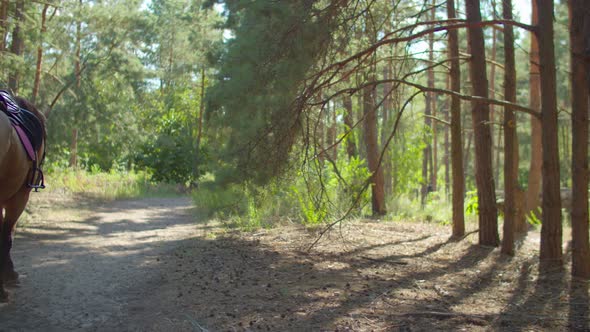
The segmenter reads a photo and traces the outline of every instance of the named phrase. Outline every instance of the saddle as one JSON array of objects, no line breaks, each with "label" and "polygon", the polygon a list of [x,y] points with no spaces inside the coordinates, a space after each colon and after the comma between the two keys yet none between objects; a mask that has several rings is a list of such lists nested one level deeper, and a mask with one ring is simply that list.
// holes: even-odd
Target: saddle
[{"label": "saddle", "polygon": [[0,111],[2,111],[7,115],[21,142],[26,151],[29,158],[33,163],[32,172],[31,176],[27,184],[29,188],[34,188],[36,192],[40,188],[45,188],[43,174],[41,167],[45,154],[45,150],[41,159],[37,160],[37,154],[40,150],[43,142],[44,136],[43,126],[39,118],[31,112],[25,109],[20,107],[9,92],[4,90],[0,90]]}]

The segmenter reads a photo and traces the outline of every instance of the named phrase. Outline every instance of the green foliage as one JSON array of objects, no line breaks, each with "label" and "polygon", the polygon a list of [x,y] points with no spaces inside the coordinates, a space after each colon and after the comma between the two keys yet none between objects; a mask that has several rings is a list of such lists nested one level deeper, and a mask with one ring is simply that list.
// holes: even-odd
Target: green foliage
[{"label": "green foliage", "polygon": [[[219,15],[214,10],[200,10],[200,0],[150,1],[147,6],[142,1],[128,0],[92,2],[65,1],[57,8],[49,7],[46,33],[43,37],[43,62],[40,93],[36,101],[37,105],[48,105],[55,101],[48,120],[48,155],[53,161],[65,166],[72,155],[72,131],[77,130],[77,144],[78,167],[88,170],[98,167],[103,170],[133,169],[137,160],[147,161],[141,165],[152,172],[158,180],[186,182],[196,178],[199,172],[193,162],[189,163],[188,158],[204,158],[206,138],[197,149],[194,143],[196,135],[196,115],[201,103],[199,85],[207,80],[201,74],[210,75],[206,56],[210,48],[221,41],[221,31],[213,29],[219,20]],[[43,4],[27,3],[26,33],[30,40],[27,49],[34,50],[41,41],[38,25]],[[19,94],[26,96],[31,91],[35,66],[36,54],[31,53],[19,59],[27,77],[21,81]],[[160,114],[172,111],[181,129],[171,135],[160,120]],[[180,171],[169,165],[158,165],[158,158],[171,161]],[[76,60],[80,60],[80,76],[75,75]],[[176,151],[162,152],[171,146],[175,147]],[[186,156],[181,156],[178,149],[183,149]],[[79,57],[76,56],[79,36]],[[10,60],[9,54],[0,61]],[[147,158],[137,158],[138,153]]]},{"label": "green foliage", "polygon": [[[409,86],[385,83],[389,77],[426,85],[425,65],[447,61],[442,31],[436,34],[434,62],[426,61],[424,39],[396,44],[374,44],[381,38],[403,38],[425,27],[424,2],[411,1],[402,6],[384,0],[353,2],[309,0],[278,1],[258,0],[131,0],[25,2],[25,14],[21,26],[26,47],[22,57],[11,53],[10,47],[17,18],[11,1],[6,30],[6,48],[0,60],[0,81],[6,83],[11,72],[20,74],[19,94],[28,98],[32,94],[38,46],[43,48],[40,90],[35,102],[45,111],[51,106],[46,170],[51,189],[90,193],[104,198],[146,194],[161,187],[153,181],[197,184],[205,174],[215,173],[195,192],[195,200],[207,215],[230,220],[232,226],[249,229],[269,226],[282,217],[313,226],[339,218],[352,208],[352,216],[367,213],[370,193],[367,189],[366,148],[362,119],[363,105],[362,86],[374,77],[376,81],[374,100],[378,105],[379,146],[393,126],[398,111],[408,106],[382,163],[393,183],[387,207],[393,218],[450,222],[448,199],[431,193],[422,207],[417,199],[416,189],[424,182],[421,172],[424,145],[438,135],[439,158],[443,157],[442,124],[436,132],[424,127],[422,95],[405,103],[416,90]],[[569,99],[569,53],[566,2],[556,4],[556,44],[558,91],[561,184],[571,183]],[[474,161],[468,102],[464,102],[466,188],[468,192],[466,212],[477,216],[478,206],[472,169]],[[521,31],[517,53],[518,73],[518,103],[528,105],[528,53],[529,33]],[[520,185],[526,186],[531,152],[529,116],[519,115]],[[338,151],[334,164],[316,154],[332,143]],[[437,117],[444,120],[446,95],[437,95]],[[41,33],[41,9],[50,4],[45,33]],[[349,116],[350,135],[340,143],[333,142],[344,135],[344,118]],[[483,16],[492,19],[497,11],[489,4],[483,6]],[[490,55],[493,29],[485,29],[486,47]],[[358,157],[348,159],[344,151],[354,143]],[[78,171],[67,168],[73,153],[78,156]],[[501,70],[496,70],[495,84],[494,91],[501,91]],[[203,93],[214,75],[217,82],[203,101]],[[445,87],[446,75],[436,75],[435,87]],[[462,50],[467,47],[466,29],[459,30]],[[72,130],[77,129],[77,151],[72,148]],[[440,159],[436,168],[440,187],[443,168]],[[503,47],[497,47],[496,60],[503,59]],[[208,105],[204,120],[199,116],[204,102]],[[443,19],[445,12],[438,7],[435,19]],[[463,82],[468,82],[468,70],[462,70]],[[463,94],[469,94],[469,84],[463,84]],[[529,223],[539,223],[535,216],[529,216]],[[391,100],[383,100],[389,89]],[[502,158],[494,166],[501,170]],[[344,60],[358,53],[350,63]],[[202,119],[204,131],[197,130]]]},{"label": "green foliage", "polygon": [[174,183],[192,183],[197,181],[200,174],[204,173],[203,167],[196,168],[198,163],[200,165],[205,164],[207,157],[207,153],[205,148],[201,146],[198,152],[195,151],[195,138],[191,135],[190,130],[186,122],[182,118],[182,113],[175,110],[171,109],[159,119],[155,134],[155,140],[146,140],[144,144],[141,148],[140,153],[136,159],[138,166],[145,167],[151,171],[153,180],[158,181]]},{"label": "green foliage", "polygon": [[401,221],[406,222],[410,221],[423,222],[434,222],[445,225],[452,223],[452,209],[446,197],[442,197],[431,192],[427,197],[424,207],[421,204],[419,195],[405,194],[397,196],[389,202],[388,206],[391,212],[388,214],[388,218],[394,221]]},{"label": "green foliage", "polygon": [[247,229],[266,227],[276,224],[280,219],[288,219],[297,221],[310,226],[317,225],[336,218],[340,218],[347,213],[352,217],[359,215],[369,201],[369,194],[366,190],[362,192],[369,175],[364,161],[353,157],[350,161],[343,157],[338,159],[336,166],[326,163],[322,165],[318,162],[299,170],[294,176],[278,178],[263,186],[256,185],[251,183],[231,184],[220,186],[212,179],[202,184],[193,195],[196,205],[204,216],[228,221],[231,226]]},{"label": "green foliage", "polygon": [[299,214],[298,218],[306,224],[315,225],[330,219],[338,218],[350,210],[353,216],[360,214],[362,209],[369,201],[369,193],[366,183],[370,175],[364,160],[354,157],[348,160],[343,156],[334,164],[326,163],[322,165],[318,162],[309,164],[298,172],[290,189],[290,196],[299,204],[298,208]]},{"label": "green foliage", "polygon": [[391,158],[396,170],[396,178],[394,190],[397,195],[407,194],[411,192],[423,181],[421,169],[422,165],[422,152],[426,145],[425,140],[425,135],[429,132],[418,119],[420,119],[420,115],[411,113],[406,118],[407,122],[403,124],[399,133],[392,142],[392,151]]},{"label": "green foliage", "polygon": [[479,213],[478,198],[477,193],[474,189],[473,191],[468,191],[466,194],[465,206],[466,205],[465,211],[467,215],[478,215]]},{"label": "green foliage", "polygon": [[193,198],[198,209],[198,210],[203,216],[211,218],[227,219],[232,217],[242,215],[245,213],[246,209],[244,202],[245,198],[243,188],[237,185],[233,185],[222,188],[213,187],[210,182],[203,182],[193,193]]},{"label": "green foliage", "polygon": [[263,187],[249,184],[231,184],[224,187],[220,187],[211,179],[201,184],[198,189],[193,192],[193,198],[198,211],[203,217],[218,219],[225,223],[230,227],[246,230],[251,230],[271,226],[282,218],[287,218],[292,208],[287,199],[287,192],[282,188],[286,188],[278,181],[276,181]]},{"label": "green foliage", "polygon": [[323,13],[313,6],[314,1],[297,0],[293,1],[240,0],[225,2],[229,20],[228,26],[234,29],[234,38],[227,41],[226,50],[220,57],[218,81],[209,92],[209,110],[219,126],[228,128],[220,158],[225,164],[226,174],[218,174],[217,180],[237,182],[251,180],[263,184],[282,172],[288,162],[290,153],[300,129],[300,114],[302,105],[296,101],[302,83],[322,52],[331,40],[331,23],[322,19]]},{"label": "green foliage", "polygon": [[526,219],[528,223],[532,225],[537,227],[541,225],[542,224],[542,220],[537,217],[542,215],[542,209],[541,207],[537,207],[536,210],[530,212],[526,215]]}]

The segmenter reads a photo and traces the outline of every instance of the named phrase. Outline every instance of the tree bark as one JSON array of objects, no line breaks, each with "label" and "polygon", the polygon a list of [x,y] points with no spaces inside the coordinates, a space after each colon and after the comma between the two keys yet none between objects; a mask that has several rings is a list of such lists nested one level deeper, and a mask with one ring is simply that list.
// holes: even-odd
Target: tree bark
[{"label": "tree bark", "polygon": [[[496,79],[496,71],[497,51],[497,30],[494,26],[492,29],[491,61],[489,65],[490,69],[489,84],[489,96],[491,100],[496,98],[495,84]],[[492,161],[492,165],[496,167],[494,167],[494,174],[495,181],[499,181],[499,167],[500,163],[498,150],[499,152],[500,144],[499,139],[494,142],[494,129],[495,123],[499,122],[499,117],[496,113],[494,105],[490,105],[490,122],[492,125],[491,129],[492,133],[492,154],[496,154],[494,155]],[[492,1],[494,9],[495,7],[495,1]],[[494,19],[496,18],[494,15]]]},{"label": "tree bark", "polygon": [[6,41],[8,33],[8,16],[9,0],[1,0],[0,3],[0,27],[1,31],[0,42],[0,52],[4,52],[6,49]]},{"label": "tree bark", "polygon": [[588,125],[590,70],[590,34],[590,5],[587,0],[569,0],[571,60],[572,116],[572,207],[571,211],[572,231],[572,277],[590,279],[590,254],[588,200],[588,140],[589,136]]},{"label": "tree bark", "polygon": [[346,144],[347,154],[349,159],[357,156],[357,152],[355,140],[354,129],[353,130],[354,122],[354,116],[353,111],[352,96],[349,94],[345,94],[343,98],[343,106],[346,112],[344,116],[345,131],[348,132],[346,140]]},{"label": "tree bark", "polygon": [[[451,122],[451,137],[452,181],[452,211],[453,217],[452,236],[456,238],[462,237],[465,233],[464,208],[464,175],[463,158],[461,124],[461,102],[458,96],[453,95],[450,102]],[[448,32],[448,37],[450,65],[450,80],[451,90],[460,93],[461,90],[458,33],[455,29]],[[456,18],[455,0],[447,0],[447,14],[449,19]]]},{"label": "tree bark", "polygon": [[[432,150],[430,173],[430,183],[432,191],[437,191],[437,181],[438,159],[438,150],[437,127],[437,121],[431,121],[432,141],[432,145],[431,152]],[[434,33],[430,33],[428,38],[429,48],[429,65],[431,66],[434,62]],[[429,97],[431,113],[433,117],[436,117],[436,94],[433,92],[429,92]],[[428,71],[428,88],[435,88],[435,74],[434,69],[430,67]],[[436,1],[433,0],[431,10],[430,8],[431,16],[431,21],[435,21],[435,15]]]},{"label": "tree bark", "polygon": [[[423,150],[422,174],[421,200],[421,206],[424,207],[429,190],[430,192],[429,177],[429,168],[431,157],[431,146],[429,142],[426,142],[426,145]],[[427,128],[431,126],[426,122],[429,121],[429,117],[425,117],[425,126]],[[424,113],[429,116],[431,114]]]},{"label": "tree bark", "polygon": [[331,116],[332,114],[331,125],[329,130],[329,134],[331,138],[331,142],[330,144],[332,156],[332,160],[335,161],[338,159],[338,145],[340,145],[336,142],[337,138],[337,123],[338,125],[337,116],[337,108],[335,104],[333,104],[332,111]]},{"label": "tree bark", "polygon": [[337,129],[336,112],[337,108],[334,102],[328,102],[325,107],[326,113],[325,111],[326,135],[326,142],[325,153],[334,163],[337,159],[338,143],[336,142],[337,138]]},{"label": "tree bark", "polygon": [[196,182],[199,177],[199,165],[202,161],[200,151],[201,142],[203,134],[203,125],[205,105],[206,74],[205,67],[202,67],[200,72],[201,76],[201,84],[199,88],[199,94],[200,98],[198,115],[197,134],[195,145],[195,156],[193,172],[194,181]]},{"label": "tree bark", "polygon": [[[542,130],[541,119],[531,117],[531,154],[527,188],[526,199],[526,213],[534,213],[537,218],[541,219],[542,217],[538,210],[541,202],[540,198],[541,188],[542,166]],[[529,107],[534,110],[541,110],[541,98],[539,48],[537,35],[533,33],[531,35],[530,55],[529,102]],[[538,25],[538,13],[536,0],[532,0],[532,25]],[[525,221],[517,222],[516,227],[516,232],[521,233],[526,232],[527,228]]]},{"label": "tree bark", "polygon": [[[478,197],[479,217],[479,245],[498,246],[499,242],[497,212],[492,164],[492,151],[491,147],[492,141],[490,123],[490,109],[487,103],[479,101],[472,101],[472,116],[475,146],[475,173]],[[468,31],[468,40],[471,52],[470,67],[470,76],[472,84],[473,95],[488,98],[488,84],[486,70],[484,41],[482,28],[478,25],[481,20],[480,4],[478,0],[465,0],[467,20],[471,25]]]},{"label": "tree bark", "polygon": [[[432,189],[432,177],[431,175],[433,171],[432,166],[432,147],[431,140],[427,137],[431,135],[425,135],[426,140],[426,144],[423,150],[422,177],[421,200],[421,205],[424,206],[426,202],[426,198],[428,194]],[[426,92],[425,94],[424,129],[431,129],[432,125],[431,114],[432,116],[431,107],[431,92]]]},{"label": "tree bark", "polygon": [[46,32],[46,24],[47,12],[50,4],[45,4],[42,11],[41,20],[40,37],[39,44],[37,48],[37,55],[35,76],[31,98],[31,102],[34,104],[36,101],[39,91],[42,72],[43,48],[43,44],[44,36]]},{"label": "tree bark", "polygon": [[380,150],[378,145],[377,132],[377,120],[375,103],[374,99],[375,87],[374,85],[367,85],[363,90],[363,109],[365,113],[364,128],[365,126],[365,138],[367,153],[368,166],[371,173],[372,209],[373,216],[381,216],[386,214],[384,195],[384,180],[383,171],[379,164],[379,160]]},{"label": "tree bark", "polygon": [[[22,56],[24,49],[24,39],[22,29],[22,25],[24,21],[24,8],[25,0],[19,0],[16,2],[15,13],[15,19],[16,23],[12,34],[11,53],[18,57]],[[14,68],[10,74],[8,80],[8,87],[13,93],[18,94],[19,87],[20,81],[20,68]]]},{"label": "tree bark", "polygon": [[[447,196],[450,192],[450,183],[451,179],[450,172],[450,130],[449,126],[444,126],[444,154],[443,158],[444,170],[445,192]],[[451,103],[447,100],[445,104],[444,118],[447,123],[451,123],[450,116],[450,111],[449,107]],[[447,85],[447,89],[450,90],[450,79],[447,79],[446,83]]]},{"label": "tree bark", "polygon": [[[82,22],[78,19],[76,26],[76,32],[74,68],[76,87],[78,90],[81,86],[81,52],[82,26]],[[71,146],[70,157],[70,167],[76,168],[78,164],[77,163],[77,146],[78,134],[77,121],[74,121],[73,126]],[[79,0],[79,6],[81,10],[83,4],[83,0]]]},{"label": "tree bark", "polygon": [[559,166],[558,141],[556,82],[556,71],[555,67],[553,18],[554,10],[553,0],[536,0],[537,4],[539,21],[537,28],[539,47],[541,89],[543,162],[542,179],[542,215],[541,244],[540,257],[543,267],[550,268],[561,266],[562,262],[562,235]]},{"label": "tree bark", "polygon": [[[383,85],[383,92],[384,98],[382,112],[383,110],[381,137],[381,142],[383,153],[383,159],[382,164],[384,176],[384,188],[385,196],[388,197],[392,194],[393,189],[392,184],[392,175],[391,146],[385,148],[385,144],[389,133],[389,131],[384,128],[390,128],[391,116],[393,105],[392,91],[393,85],[391,82]],[[384,79],[392,78],[392,61],[390,58],[383,70]]]},{"label": "tree bark", "polygon": [[[327,111],[323,108],[322,108],[318,117],[317,122],[315,133],[316,148],[319,162],[323,165],[325,160],[325,152],[326,154],[325,147],[326,147],[325,143],[326,131],[325,129],[326,125],[325,121],[326,117],[323,114]],[[322,92],[318,94],[321,100],[324,96]]]},{"label": "tree bark", "polygon": [[69,166],[72,168],[77,168],[77,152],[78,134],[78,130],[79,129],[76,128],[72,129],[72,136],[70,148],[70,155]]},{"label": "tree bark", "polygon": [[[504,112],[504,189],[505,193],[504,214],[503,235],[501,252],[505,254],[510,255],[514,255],[514,228],[517,216],[517,199],[518,173],[518,145],[515,114],[510,107],[505,107]],[[513,26],[508,25],[504,25],[504,44],[505,60],[504,83],[504,92],[505,100],[512,102],[516,102],[516,74]],[[512,20],[512,0],[503,0],[502,8],[504,20]]]},{"label": "tree bark", "polygon": [[[82,35],[81,31],[82,27],[82,23],[79,19],[76,25],[76,45],[74,65],[75,67],[76,87],[80,88],[81,82],[81,43]],[[82,0],[79,0],[79,4],[80,8],[81,9],[83,2]]]}]

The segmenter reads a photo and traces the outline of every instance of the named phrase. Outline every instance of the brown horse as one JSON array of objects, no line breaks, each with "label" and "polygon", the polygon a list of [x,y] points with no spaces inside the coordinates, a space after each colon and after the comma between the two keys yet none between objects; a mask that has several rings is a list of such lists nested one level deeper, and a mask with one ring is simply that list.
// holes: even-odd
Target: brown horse
[{"label": "brown horse", "polygon": [[[7,114],[0,109],[0,302],[6,302],[8,297],[4,287],[4,283],[16,283],[18,279],[18,274],[15,270],[10,254],[14,229],[17,221],[24,210],[29,198],[32,184],[37,183],[36,177],[43,176],[37,173],[33,162],[29,156]],[[45,135],[45,117],[30,103],[23,98],[15,97],[14,99],[20,108],[27,110],[38,118],[43,131],[43,138],[41,144],[41,148],[36,151],[37,161],[42,161],[44,156]]]}]

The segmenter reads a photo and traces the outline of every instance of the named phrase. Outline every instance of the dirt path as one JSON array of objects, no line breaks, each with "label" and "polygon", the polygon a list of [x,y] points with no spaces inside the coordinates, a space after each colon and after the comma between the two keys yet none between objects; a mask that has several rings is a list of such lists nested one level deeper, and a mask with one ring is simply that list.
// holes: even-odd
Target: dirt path
[{"label": "dirt path", "polygon": [[63,202],[41,201],[41,207],[33,207],[34,214],[18,230],[13,251],[13,258],[21,277],[21,287],[11,290],[11,304],[0,306],[0,330],[36,331],[91,330],[129,330],[138,324],[131,319],[139,319],[142,325],[151,313],[149,303],[143,308],[129,306],[140,302],[166,278],[166,270],[161,259],[182,246],[184,241],[199,235],[193,217],[189,214],[192,202],[187,198],[154,199],[130,200],[100,204],[96,203],[76,208],[77,201]]},{"label": "dirt path", "polygon": [[[89,199],[35,195],[29,217],[22,221],[13,250],[16,269],[23,274],[20,288],[11,289],[12,301],[0,307],[0,331],[353,331],[590,331],[590,282],[572,282],[567,269],[543,276],[538,273],[538,232],[530,232],[514,258],[502,256],[498,249],[476,246],[477,236],[474,232],[459,242],[448,240],[449,227],[431,223],[368,221],[349,222],[329,232],[313,251],[308,253],[301,249],[315,240],[315,234],[293,224],[286,224],[271,230],[261,230],[251,233],[231,232],[226,228],[195,221],[188,198],[159,198],[100,203]],[[472,231],[476,224],[467,224]]]}]

